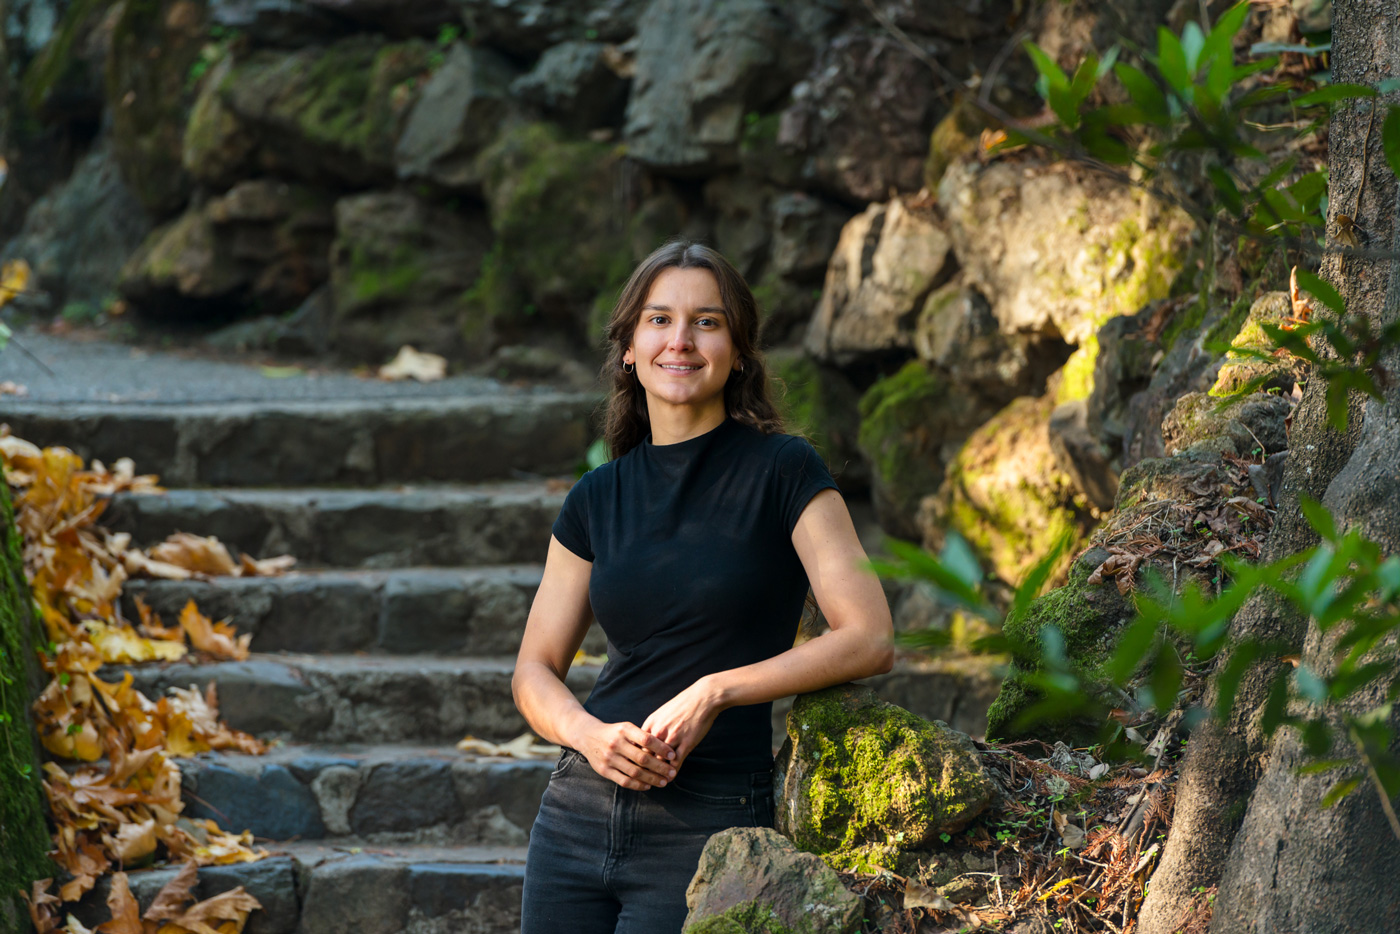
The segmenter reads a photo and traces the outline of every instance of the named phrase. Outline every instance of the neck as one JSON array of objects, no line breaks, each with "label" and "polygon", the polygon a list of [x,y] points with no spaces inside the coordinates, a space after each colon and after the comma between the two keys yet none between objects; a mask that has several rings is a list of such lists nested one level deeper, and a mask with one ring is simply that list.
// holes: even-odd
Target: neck
[{"label": "neck", "polygon": [[673,406],[657,405],[649,399],[648,410],[653,445],[664,445],[683,442],[712,430],[724,422],[727,414],[722,400],[718,399],[715,404],[698,409],[687,406]]}]

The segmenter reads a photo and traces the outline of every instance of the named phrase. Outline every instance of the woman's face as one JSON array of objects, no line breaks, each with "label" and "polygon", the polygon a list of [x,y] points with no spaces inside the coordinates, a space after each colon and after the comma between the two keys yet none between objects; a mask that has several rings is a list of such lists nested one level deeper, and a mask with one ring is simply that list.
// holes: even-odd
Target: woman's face
[{"label": "woman's face", "polygon": [[702,412],[724,407],[723,390],[730,373],[737,368],[739,357],[733,341],[717,281],[707,268],[669,268],[660,272],[648,294],[623,362],[636,365],[636,376],[646,392],[650,411],[655,416],[658,406],[690,406]]}]

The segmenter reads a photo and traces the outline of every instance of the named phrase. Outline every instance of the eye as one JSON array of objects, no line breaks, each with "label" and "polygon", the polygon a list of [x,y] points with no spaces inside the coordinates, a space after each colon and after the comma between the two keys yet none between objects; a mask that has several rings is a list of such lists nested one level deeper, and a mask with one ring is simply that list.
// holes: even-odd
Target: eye
[{"label": "eye", "polygon": [[659,314],[654,314],[647,319],[649,323],[664,325],[668,320],[665,315]]},{"label": "eye", "polygon": [[705,316],[697,320],[697,324],[707,327],[716,327],[720,326],[721,322],[717,317]]}]

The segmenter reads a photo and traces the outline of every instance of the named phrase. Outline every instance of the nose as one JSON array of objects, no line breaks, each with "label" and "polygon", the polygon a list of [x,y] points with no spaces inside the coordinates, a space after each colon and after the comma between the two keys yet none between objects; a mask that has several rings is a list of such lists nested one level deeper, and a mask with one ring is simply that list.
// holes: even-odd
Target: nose
[{"label": "nose", "polygon": [[677,321],[672,330],[668,344],[668,349],[675,350],[688,350],[693,346],[692,333],[689,323],[684,321]]}]

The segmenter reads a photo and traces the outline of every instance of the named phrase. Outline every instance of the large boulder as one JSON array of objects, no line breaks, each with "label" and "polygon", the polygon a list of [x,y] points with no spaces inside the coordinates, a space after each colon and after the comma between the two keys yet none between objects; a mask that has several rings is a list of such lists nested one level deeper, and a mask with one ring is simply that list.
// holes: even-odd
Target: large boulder
[{"label": "large boulder", "polygon": [[967,436],[996,410],[917,361],[909,361],[896,373],[877,382],[860,398],[859,448],[870,467],[874,507],[881,527],[892,536],[916,541],[923,536],[917,513],[923,498],[938,491],[943,482],[947,463],[954,458]]},{"label": "large boulder", "polygon": [[735,164],[747,114],[765,111],[783,97],[808,64],[813,50],[784,7],[759,0],[653,0],[639,22],[634,84],[628,104],[625,134],[631,157],[668,173],[697,173]]},{"label": "large boulder", "polygon": [[492,142],[511,111],[510,86],[518,72],[506,57],[489,49],[456,43],[447,51],[445,60],[427,82],[411,111],[393,153],[400,178],[429,181],[447,189],[479,190],[480,179],[476,158]]},{"label": "large boulder", "polygon": [[686,894],[689,911],[683,931],[690,934],[851,934],[859,930],[862,912],[862,899],[844,886],[834,870],[817,857],[797,850],[793,843],[769,828],[734,828],[712,836],[702,852],[699,865]]},{"label": "large boulder", "polygon": [[1114,317],[1135,314],[1150,301],[1166,297],[1180,268],[1192,226],[1183,212],[1163,206],[1147,195],[1090,173],[1080,173],[1067,163],[1049,164],[960,161],[948,167],[937,192],[967,285],[975,287],[989,300],[1003,332],[1053,333],[1079,349],[1066,367],[1061,402],[1090,395],[1100,324]]},{"label": "large boulder", "polygon": [[909,199],[896,199],[887,203],[873,204],[846,224],[830,261],[821,300],[809,326],[804,346],[817,359],[841,365],[908,355],[913,345],[914,323],[929,293],[951,275],[957,266],[951,254],[951,241],[930,210]]},{"label": "large boulder", "polygon": [[787,737],[775,763],[775,786],[782,797],[777,810],[777,828],[801,849],[821,855],[832,867],[875,872],[878,867],[907,872],[914,852],[938,847],[942,836],[960,830],[984,811],[993,798],[993,787],[969,738],[938,721],[929,722],[899,707],[880,700],[869,687],[849,683],[798,697],[788,718]]},{"label": "large boulder", "polygon": [[684,206],[661,183],[649,193],[641,192],[634,206],[618,195],[625,171],[626,148],[617,144],[571,139],[552,123],[529,123],[511,127],[481,156],[482,183],[498,243],[492,275],[476,284],[469,299],[497,319],[514,315],[518,326],[537,330],[541,321],[551,322],[580,337],[606,310],[635,264],[669,237],[685,232]]},{"label": "large boulder", "polygon": [[1132,603],[1112,582],[1089,583],[1094,572],[1110,555],[1103,548],[1091,548],[1073,562],[1066,584],[1036,599],[1025,611],[1008,619],[1003,630],[1014,646],[1011,663],[998,695],[988,712],[987,737],[1012,741],[1033,736],[1043,740],[1062,739],[1076,746],[1099,741],[1101,723],[1078,715],[1065,715],[1032,725],[1020,723],[1018,718],[1042,698],[1032,676],[1041,669],[1044,647],[1042,631],[1053,625],[1063,638],[1064,652],[1075,673],[1091,692],[1102,689],[1102,667],[1111,655],[1119,634],[1136,613]]},{"label": "large boulder", "polygon": [[405,116],[415,101],[420,77],[429,67],[430,45],[418,40],[388,45],[376,38],[356,36],[323,46],[312,46],[292,52],[259,49],[235,65],[218,86],[224,103],[234,116],[252,126],[259,135],[258,165],[267,170],[323,183],[328,179],[353,187],[391,181],[394,176],[394,152]]},{"label": "large boulder", "polygon": [[774,193],[771,185],[745,174],[736,172],[717,175],[706,182],[703,189],[705,203],[714,213],[714,244],[745,277],[752,277],[768,250],[771,236],[770,223],[770,203]]},{"label": "large boulder", "polygon": [[956,278],[929,294],[912,328],[914,348],[920,358],[948,375],[950,379],[990,400],[1007,402],[1020,396],[1041,394],[1050,375],[1064,363],[1070,352],[1068,345],[1053,336],[1039,333],[1003,333],[987,299],[976,289]]},{"label": "large boulder", "polygon": [[1163,421],[1162,428],[1168,456],[1188,451],[1210,451],[1248,458],[1264,458],[1288,449],[1287,422],[1293,408],[1291,400],[1274,393],[1256,393],[1223,401],[1206,393],[1196,392],[1182,396]]},{"label": "large boulder", "polygon": [[38,288],[48,291],[56,308],[76,301],[99,307],[115,293],[117,279],[134,243],[141,242],[151,229],[151,222],[125,182],[114,159],[109,137],[103,136],[97,142],[66,181],[39,199],[30,209],[17,236],[0,250],[0,259],[25,258],[36,275]]},{"label": "large boulder", "polygon": [[925,65],[889,34],[864,26],[852,26],[824,46],[805,77],[793,87],[790,101],[775,128],[778,147],[799,155],[797,169],[804,184],[816,187],[855,205],[888,198],[891,190],[914,193],[921,188],[930,135],[940,114],[937,85]]},{"label": "large boulder", "polygon": [[597,128],[619,126],[624,116],[629,83],[619,71],[610,47],[601,41],[569,40],[548,48],[528,73],[517,78],[511,86],[511,93],[572,131],[583,132]]},{"label": "large boulder", "polygon": [[111,115],[114,155],[129,185],[145,208],[158,219],[178,213],[189,197],[192,183],[182,164],[183,136],[187,114],[194,97],[188,77],[208,41],[205,5],[194,0],[156,0],[152,2],[125,4],[113,30],[106,76],[108,111]]},{"label": "large boulder", "polygon": [[298,307],[328,276],[327,256],[333,233],[332,198],[324,192],[306,186],[266,178],[244,181],[153,233],[125,264],[120,284],[122,293],[142,310],[168,314],[208,314],[255,307],[267,313],[279,313]]},{"label": "large boulder", "polygon": [[[66,7],[43,46],[31,60],[17,49],[10,49],[14,66],[25,62],[19,88],[28,115],[50,125],[96,125],[100,123],[106,100],[104,81],[106,63],[118,12],[95,0],[81,0]],[[23,14],[13,3],[7,9],[10,27]],[[27,4],[31,13],[43,8],[43,4]]]},{"label": "large boulder", "polygon": [[221,91],[234,65],[233,56],[223,55],[207,72],[184,129],[182,152],[182,164],[191,177],[208,189],[221,192],[256,171],[254,156],[260,142],[254,128],[237,117],[226,105]]},{"label": "large boulder", "polygon": [[948,529],[963,535],[1001,580],[1014,584],[1064,536],[1082,537],[1090,521],[1087,510],[1075,504],[1076,491],[1069,477],[1058,469],[1047,426],[1055,406],[1052,393],[1041,396],[1018,398],[973,432],[949,466],[945,486],[922,513],[925,547],[940,548]]},{"label": "large boulder", "polygon": [[329,339],[333,349],[348,357],[373,360],[387,357],[402,345],[467,359],[482,359],[494,348],[490,323],[471,319],[463,296],[482,272],[483,262],[492,242],[486,219],[478,214],[456,214],[401,191],[368,193],[342,198],[335,206],[336,235],[330,254],[330,280],[333,302]]},{"label": "large boulder", "polygon": [[356,30],[354,24],[323,9],[309,0],[208,0],[210,23],[246,37],[258,47],[270,46],[292,48],[344,35]]}]

